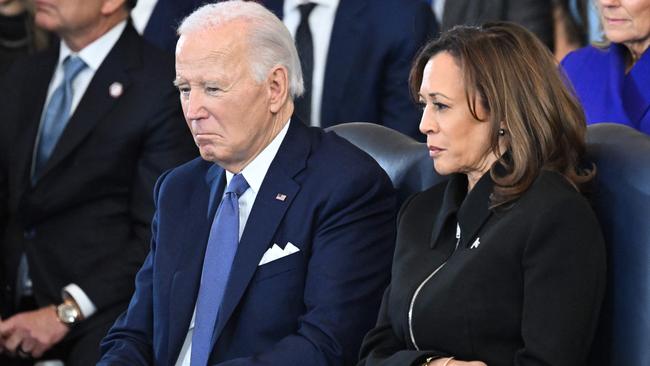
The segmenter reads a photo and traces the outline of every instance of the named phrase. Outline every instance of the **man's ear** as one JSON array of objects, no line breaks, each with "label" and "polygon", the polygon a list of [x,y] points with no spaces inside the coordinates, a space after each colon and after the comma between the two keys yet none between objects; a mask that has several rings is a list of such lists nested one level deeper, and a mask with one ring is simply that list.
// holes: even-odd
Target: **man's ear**
[{"label": "man's ear", "polygon": [[101,11],[103,15],[110,15],[121,9],[126,9],[126,5],[125,4],[126,0],[104,0],[103,4],[101,8]]},{"label": "man's ear", "polygon": [[289,94],[289,89],[288,72],[285,66],[277,65],[272,68],[268,75],[267,81],[269,98],[269,108],[272,113],[277,113],[287,102]]}]

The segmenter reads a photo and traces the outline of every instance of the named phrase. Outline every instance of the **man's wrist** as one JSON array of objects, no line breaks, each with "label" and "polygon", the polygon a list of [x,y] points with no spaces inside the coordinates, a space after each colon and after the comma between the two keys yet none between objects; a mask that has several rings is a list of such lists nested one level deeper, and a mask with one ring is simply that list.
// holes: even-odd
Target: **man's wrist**
[{"label": "man's wrist", "polygon": [[74,307],[79,314],[79,320],[83,320],[84,318],[83,312],[82,312],[80,307],[75,300],[71,297],[65,297],[63,303],[64,303]]},{"label": "man's wrist", "polygon": [[62,299],[70,298],[75,301],[83,316],[86,319],[92,316],[97,310],[96,306],[94,304],[85,292],[79,286],[74,283],[70,283],[70,284],[64,287],[62,291]]},{"label": "man's wrist", "polygon": [[84,319],[84,317],[78,304],[70,297],[66,297],[63,302],[56,307],[56,315],[60,322],[69,327],[79,322]]}]

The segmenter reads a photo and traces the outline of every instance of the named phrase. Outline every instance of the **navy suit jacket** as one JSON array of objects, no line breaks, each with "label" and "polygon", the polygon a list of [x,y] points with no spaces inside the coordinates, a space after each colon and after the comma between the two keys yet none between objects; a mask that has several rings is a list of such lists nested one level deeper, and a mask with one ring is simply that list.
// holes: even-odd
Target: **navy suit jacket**
[{"label": "navy suit jacket", "polygon": [[[388,282],[394,242],[394,192],[388,177],[372,158],[338,136],[294,121],[268,171],[255,201],[239,244],[215,330],[215,343],[209,364],[228,365],[354,365],[363,335],[374,325],[383,291]],[[188,331],[198,291],[203,259],[211,224],[225,185],[225,171],[213,163],[197,159],[162,175],[155,190],[156,213],[154,218],[152,249],[136,280],[136,291],[127,312],[119,319],[102,343],[103,358],[99,365],[174,365]],[[301,251],[263,265],[257,266],[264,253],[275,244],[283,248],[289,241]],[[278,194],[286,195],[285,199],[277,199]]]},{"label": "navy suit jacket", "polygon": [[[401,132],[423,142],[424,136],[418,130],[421,112],[411,97],[408,82],[411,65],[418,49],[437,34],[436,23],[431,9],[426,2],[418,0],[341,0],[337,8],[329,46],[324,79],[321,113],[321,127],[325,128],[345,122],[363,121],[377,123]],[[265,0],[261,2],[279,17],[283,18],[283,0]]]}]

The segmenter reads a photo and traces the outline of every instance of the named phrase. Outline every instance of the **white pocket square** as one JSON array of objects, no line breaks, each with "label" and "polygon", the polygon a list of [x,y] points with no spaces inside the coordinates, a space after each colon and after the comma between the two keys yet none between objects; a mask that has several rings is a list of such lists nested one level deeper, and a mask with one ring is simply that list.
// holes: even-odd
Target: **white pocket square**
[{"label": "white pocket square", "polygon": [[261,266],[268,263],[282,258],[289,255],[296,253],[300,251],[300,249],[290,242],[288,242],[284,249],[280,248],[275,242],[272,247],[267,250],[264,254],[259,263],[258,266]]}]

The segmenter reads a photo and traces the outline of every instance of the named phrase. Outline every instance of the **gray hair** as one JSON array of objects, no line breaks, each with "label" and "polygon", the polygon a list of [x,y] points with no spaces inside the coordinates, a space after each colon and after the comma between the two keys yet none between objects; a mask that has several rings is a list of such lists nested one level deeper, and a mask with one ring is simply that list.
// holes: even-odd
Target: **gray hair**
[{"label": "gray hair", "polygon": [[250,24],[247,31],[250,68],[254,78],[258,83],[263,81],[271,69],[278,65],[284,66],[288,71],[289,92],[292,98],[302,95],[304,91],[303,80],[299,57],[291,35],[282,22],[271,12],[258,3],[238,0],[230,0],[202,6],[183,20],[177,31],[179,36],[190,33],[216,27],[235,20],[242,20]]}]

